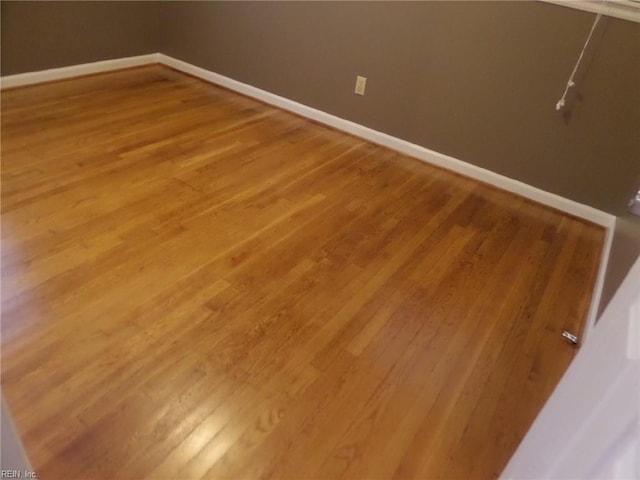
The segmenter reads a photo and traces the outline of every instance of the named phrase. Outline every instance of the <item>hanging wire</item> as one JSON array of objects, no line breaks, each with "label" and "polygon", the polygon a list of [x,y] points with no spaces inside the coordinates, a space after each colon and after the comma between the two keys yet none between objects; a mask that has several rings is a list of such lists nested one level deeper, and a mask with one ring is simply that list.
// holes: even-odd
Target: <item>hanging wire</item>
[{"label": "hanging wire", "polygon": [[596,17],[592,26],[589,34],[571,74],[562,96],[556,104],[556,111],[560,111],[566,104],[566,98],[568,93],[571,88],[575,87],[575,77],[595,30],[603,14],[604,8],[608,2],[608,0],[603,0],[602,7]]}]

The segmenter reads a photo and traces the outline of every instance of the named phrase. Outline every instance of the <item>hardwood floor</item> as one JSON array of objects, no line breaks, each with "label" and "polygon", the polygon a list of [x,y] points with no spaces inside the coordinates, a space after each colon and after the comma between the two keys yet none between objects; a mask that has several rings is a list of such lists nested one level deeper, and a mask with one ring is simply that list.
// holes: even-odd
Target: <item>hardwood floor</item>
[{"label": "hardwood floor", "polygon": [[498,475],[571,360],[575,350],[561,339],[562,330],[579,331],[586,317],[603,241],[603,229],[159,66],[141,68],[2,92],[2,388],[39,479],[294,478],[368,479],[399,478],[493,478]]}]

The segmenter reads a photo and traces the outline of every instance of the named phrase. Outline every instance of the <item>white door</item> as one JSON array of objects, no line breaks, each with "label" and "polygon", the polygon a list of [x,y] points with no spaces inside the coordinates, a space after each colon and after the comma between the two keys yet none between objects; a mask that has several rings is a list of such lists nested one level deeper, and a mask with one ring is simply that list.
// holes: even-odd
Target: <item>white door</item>
[{"label": "white door", "polygon": [[582,347],[501,475],[501,479],[585,479],[640,479],[640,259],[638,259],[593,330],[587,343]]}]

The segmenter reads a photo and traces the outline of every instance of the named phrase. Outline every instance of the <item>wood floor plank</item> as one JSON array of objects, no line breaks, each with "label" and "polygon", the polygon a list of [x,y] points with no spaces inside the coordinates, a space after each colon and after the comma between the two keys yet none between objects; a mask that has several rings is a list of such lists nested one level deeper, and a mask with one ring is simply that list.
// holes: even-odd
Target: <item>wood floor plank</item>
[{"label": "wood floor plank", "polygon": [[581,333],[590,303],[605,233],[599,227],[158,65],[3,91],[1,145],[1,386],[39,479],[274,478],[496,478],[577,351],[559,337],[564,329]]}]

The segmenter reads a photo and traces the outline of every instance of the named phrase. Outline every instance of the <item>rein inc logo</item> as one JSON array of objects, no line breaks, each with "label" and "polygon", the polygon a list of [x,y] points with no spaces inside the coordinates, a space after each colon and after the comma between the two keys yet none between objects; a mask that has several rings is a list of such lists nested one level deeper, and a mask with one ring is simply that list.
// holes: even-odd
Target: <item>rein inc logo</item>
[{"label": "rein inc logo", "polygon": [[23,470],[16,470],[2,469],[0,474],[0,478],[15,479],[37,479],[37,475],[35,471]]}]

